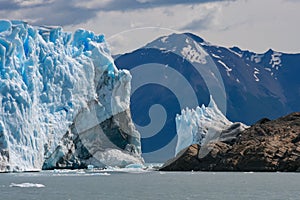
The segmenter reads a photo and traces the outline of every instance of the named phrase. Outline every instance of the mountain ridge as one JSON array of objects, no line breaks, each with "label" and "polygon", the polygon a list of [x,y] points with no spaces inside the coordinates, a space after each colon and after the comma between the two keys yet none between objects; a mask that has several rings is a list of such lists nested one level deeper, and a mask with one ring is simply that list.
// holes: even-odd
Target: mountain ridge
[{"label": "mountain ridge", "polygon": [[[300,71],[300,67],[297,68],[297,61],[300,60],[300,53],[294,53],[292,54],[275,51],[271,49],[267,50],[266,52],[261,54],[246,50],[242,50],[238,47],[232,47],[228,48],[211,44],[207,42],[202,38],[191,33],[183,33],[200,43],[203,48],[215,62],[224,80],[225,84],[229,84],[226,79],[234,79],[231,77],[226,77],[227,74],[221,73],[224,71],[222,63],[229,66],[235,70],[237,74],[234,74],[235,81],[236,83],[241,82],[243,78],[251,79],[257,82],[261,81],[266,83],[269,94],[278,97],[282,103],[287,101],[285,95],[282,94],[283,90],[280,85],[270,78],[276,79],[281,78],[277,70],[287,72],[283,69],[287,64],[289,68],[295,68],[290,70]],[[142,58],[143,56],[137,52],[155,47],[153,43],[166,38],[174,37],[179,34],[172,34],[168,36],[163,36],[153,41],[148,43],[143,47],[132,52],[129,52],[116,58],[116,63],[122,68],[126,68],[131,69],[128,63],[133,62],[127,59],[127,67],[121,59],[137,54],[135,58]],[[249,83],[245,83],[247,88],[249,87],[251,90],[263,92],[263,88],[267,88],[262,83],[260,88],[254,87],[253,86],[258,84]],[[259,117],[251,118],[253,119],[241,120],[248,124],[254,123]],[[300,110],[300,105],[296,105],[298,109],[285,109],[285,115],[293,110]],[[278,117],[283,114],[278,114],[275,116],[262,115],[261,117],[267,116],[271,118]],[[162,54],[161,59],[163,56],[164,50],[160,50]],[[244,80],[244,82],[248,82],[251,80]],[[207,105],[208,101],[203,103]],[[299,87],[300,83],[295,86]],[[288,60],[292,59],[292,63]],[[243,74],[247,74],[246,78]],[[267,77],[268,73],[271,77]],[[223,61],[221,63],[217,61]],[[251,69],[252,73],[249,73]],[[234,72],[231,71],[230,74]],[[229,113],[229,118],[231,118]],[[294,74],[295,72],[290,73]]]},{"label": "mountain ridge", "polygon": [[[214,45],[191,33],[179,34],[174,34],[160,37],[148,43],[144,46],[131,52],[115,57],[115,62],[119,69],[124,69],[133,70],[137,67],[152,67],[149,65],[164,65],[175,70],[182,75],[189,83],[193,89],[197,97],[198,104],[189,107],[194,108],[198,105],[208,105],[211,88],[216,89],[215,94],[222,95],[222,83],[224,86],[225,96],[214,98],[221,109],[226,112],[226,117],[231,121],[239,121],[248,125],[255,123],[258,119],[266,117],[272,119],[285,115],[291,112],[300,110],[300,79],[297,77],[300,72],[300,53],[294,53],[292,54],[275,51],[271,49],[262,54],[253,52],[235,47],[230,48]],[[139,89],[133,95],[131,109],[135,123],[147,124],[151,122],[144,123],[148,118],[148,111],[138,105],[147,102],[150,104],[157,104],[160,97],[154,97],[163,95],[166,102],[171,102],[170,95],[162,91],[158,92],[153,88],[148,85],[147,90]],[[202,74],[196,71],[194,65],[200,65],[204,66],[208,64],[214,65],[221,78],[214,84],[213,76],[208,84],[203,78],[209,72],[208,68],[203,67],[204,71]],[[159,135],[174,133],[174,138],[176,133],[175,126],[175,117],[173,114],[173,119],[169,118],[166,126],[173,127],[167,129]],[[170,109],[179,114],[183,108],[174,106]],[[145,143],[146,140],[142,138],[144,148],[151,145]],[[225,100],[226,110],[221,104]],[[176,78],[172,76],[174,85],[176,83]],[[196,45],[203,49],[201,51],[197,50]],[[149,92],[151,95],[151,99],[147,99]],[[155,139],[151,144],[155,147]],[[171,140],[164,142],[167,144],[171,143]],[[180,86],[182,91],[186,89],[182,86]],[[162,136],[160,140],[165,140]],[[133,77],[133,85],[135,77]]]}]

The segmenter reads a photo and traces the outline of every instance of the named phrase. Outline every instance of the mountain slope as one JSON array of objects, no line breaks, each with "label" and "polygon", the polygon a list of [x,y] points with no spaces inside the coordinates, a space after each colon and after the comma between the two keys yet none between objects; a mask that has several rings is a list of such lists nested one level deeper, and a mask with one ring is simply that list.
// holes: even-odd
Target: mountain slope
[{"label": "mountain slope", "polygon": [[[238,47],[228,48],[213,45],[193,34],[187,33],[185,34],[174,34],[158,38],[143,47],[132,52],[115,57],[115,62],[119,69],[127,69],[132,72],[139,68],[143,69],[148,72],[147,68],[153,69],[161,67],[160,73],[167,75],[158,80],[157,76],[147,73],[139,76],[155,78],[151,81],[144,81],[142,86],[138,80],[138,89],[132,93],[131,108],[134,122],[140,126],[149,126],[153,120],[164,113],[151,117],[148,112],[152,105],[161,104],[165,109],[167,119],[160,131],[153,132],[149,130],[139,129],[142,135],[142,149],[144,153],[149,153],[156,157],[171,158],[174,154],[174,148],[176,137],[175,117],[184,107],[194,108],[198,105],[209,104],[209,95],[212,95],[221,110],[230,121],[239,121],[249,125],[264,117],[273,119],[291,112],[300,110],[300,104],[298,100],[300,96],[300,80],[297,76],[300,72],[300,54],[287,54],[270,50],[261,54],[239,49]],[[181,91],[179,96],[174,94],[174,88],[160,84],[168,80]],[[186,86],[177,77],[169,74],[173,70],[187,81],[190,86]],[[185,98],[195,99],[194,103],[189,103],[182,106],[181,101]],[[163,152],[154,153],[172,143],[165,156]],[[137,76],[133,76],[132,86],[135,87]]]}]

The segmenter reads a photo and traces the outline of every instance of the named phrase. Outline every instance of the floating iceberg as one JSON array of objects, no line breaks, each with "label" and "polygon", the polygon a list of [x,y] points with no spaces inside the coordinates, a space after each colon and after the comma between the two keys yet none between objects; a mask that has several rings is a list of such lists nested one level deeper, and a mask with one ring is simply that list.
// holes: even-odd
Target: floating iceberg
[{"label": "floating iceberg", "polygon": [[[0,25],[0,157],[0,171],[38,170],[56,168],[78,168],[93,165],[99,168],[107,165],[101,158],[109,158],[114,161],[114,165],[124,166],[137,162],[142,164],[140,140],[140,135],[136,130],[132,122],[129,109],[130,97],[130,87],[131,75],[127,70],[118,70],[115,66],[106,42],[103,35],[96,35],[92,32],[80,29],[73,34],[64,31],[59,27],[35,27],[21,21],[13,21],[1,20]],[[110,151],[115,154],[115,150],[123,153],[121,157],[112,159],[113,155],[109,155]]]},{"label": "floating iceberg", "polygon": [[46,185],[35,183],[22,183],[18,184],[14,183],[11,183],[9,187],[13,187],[28,188],[44,188],[45,186]]}]

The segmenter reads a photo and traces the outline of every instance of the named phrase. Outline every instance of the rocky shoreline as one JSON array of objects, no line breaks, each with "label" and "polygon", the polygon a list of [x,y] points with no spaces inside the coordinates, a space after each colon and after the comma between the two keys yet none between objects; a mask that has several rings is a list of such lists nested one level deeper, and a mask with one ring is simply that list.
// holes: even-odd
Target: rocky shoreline
[{"label": "rocky shoreline", "polygon": [[[300,172],[300,112],[295,112],[275,120],[271,120],[264,118],[245,130],[239,133],[236,133],[236,137],[229,140],[214,140],[202,146],[194,144],[184,149],[174,158],[166,162],[159,170],[164,171],[242,171],[273,172]],[[221,132],[220,138],[222,138],[222,134]]]}]

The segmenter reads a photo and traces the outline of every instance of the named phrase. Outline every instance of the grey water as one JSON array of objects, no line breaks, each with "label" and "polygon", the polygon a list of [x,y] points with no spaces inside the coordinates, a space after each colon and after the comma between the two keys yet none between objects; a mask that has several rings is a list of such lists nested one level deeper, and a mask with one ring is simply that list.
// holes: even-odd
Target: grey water
[{"label": "grey water", "polygon": [[46,200],[100,200],[116,200],[120,199],[124,200],[135,199],[149,200],[157,199],[162,200],[166,199],[175,200],[189,199],[210,200],[293,200],[300,199],[300,173],[266,173],[200,172],[160,172],[156,171],[132,170],[130,171],[99,171],[95,172],[77,171],[54,171],[27,173],[8,173],[0,174],[0,199],[5,200],[9,199],[18,200],[24,199],[25,200],[37,199]]}]

